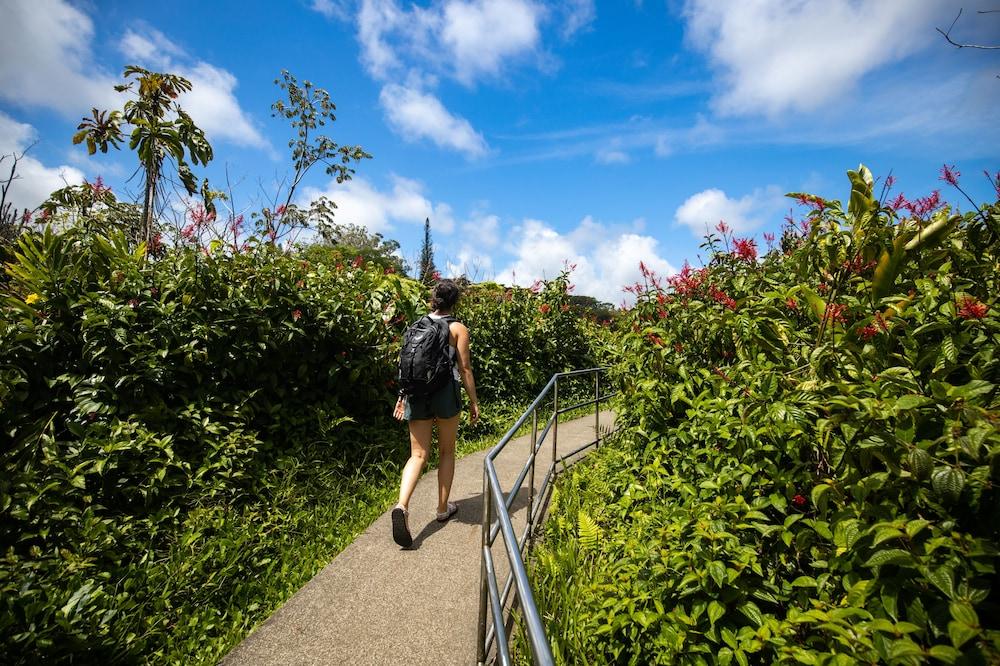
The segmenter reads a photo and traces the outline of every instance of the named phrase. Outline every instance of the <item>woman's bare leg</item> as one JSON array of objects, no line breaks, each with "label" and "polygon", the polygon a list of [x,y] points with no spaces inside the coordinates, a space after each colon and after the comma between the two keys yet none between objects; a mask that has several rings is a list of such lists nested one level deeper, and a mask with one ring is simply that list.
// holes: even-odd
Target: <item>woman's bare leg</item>
[{"label": "woman's bare leg", "polygon": [[456,439],[460,416],[457,415],[449,419],[438,419],[438,437],[439,453],[438,484],[439,496],[438,513],[443,513],[447,511],[447,504],[454,475]]},{"label": "woman's bare leg", "polygon": [[430,418],[426,420],[409,420],[409,427],[411,446],[411,454],[403,470],[398,505],[408,510],[408,503],[426,464],[430,453],[431,437],[433,422]]}]

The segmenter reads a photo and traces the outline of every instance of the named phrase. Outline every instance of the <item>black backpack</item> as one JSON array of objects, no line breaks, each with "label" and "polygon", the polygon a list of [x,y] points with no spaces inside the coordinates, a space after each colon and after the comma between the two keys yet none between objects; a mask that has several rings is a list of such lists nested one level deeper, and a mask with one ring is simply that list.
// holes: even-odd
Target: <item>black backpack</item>
[{"label": "black backpack", "polygon": [[400,393],[409,396],[426,396],[432,394],[445,385],[452,377],[452,361],[449,349],[449,323],[456,320],[452,317],[436,319],[425,316],[416,321],[406,330],[399,360],[399,377]]}]

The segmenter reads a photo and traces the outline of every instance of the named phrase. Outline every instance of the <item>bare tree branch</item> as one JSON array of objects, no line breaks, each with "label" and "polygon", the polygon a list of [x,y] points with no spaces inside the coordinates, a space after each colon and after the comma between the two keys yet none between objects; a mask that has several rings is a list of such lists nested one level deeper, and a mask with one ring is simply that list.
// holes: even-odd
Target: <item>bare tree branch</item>
[{"label": "bare tree branch", "polygon": [[[995,50],[1000,49],[1000,45],[987,45],[967,44],[956,42],[951,38],[950,33],[961,16],[963,11],[961,7],[958,14],[947,31],[944,31],[939,28],[935,28],[939,33],[943,35],[948,42],[957,48],[969,48],[985,50]],[[976,12],[981,14],[999,12],[1000,10],[984,10]]]}]

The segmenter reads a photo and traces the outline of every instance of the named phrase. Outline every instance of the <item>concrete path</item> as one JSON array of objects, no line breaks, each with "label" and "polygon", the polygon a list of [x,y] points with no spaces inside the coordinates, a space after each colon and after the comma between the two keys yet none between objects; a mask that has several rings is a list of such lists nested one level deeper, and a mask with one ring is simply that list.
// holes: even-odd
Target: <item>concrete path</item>
[{"label": "concrete path", "polygon": [[[435,522],[437,497],[436,471],[424,476],[411,499],[409,523],[415,542],[410,550],[402,550],[392,541],[390,515],[385,513],[222,661],[225,666],[272,664],[405,664],[475,665],[479,591],[483,464],[485,451],[457,460],[451,499],[459,505],[458,515],[445,525]],[[497,461],[498,477],[506,492],[528,458],[529,436],[513,440]],[[594,438],[594,415],[559,424],[559,456]],[[526,481],[512,513],[517,536],[523,529],[528,485]],[[551,459],[551,434],[539,453],[535,482],[539,485]],[[509,569],[501,537],[493,547],[501,587]],[[613,413],[601,412],[601,431],[613,423]]]}]

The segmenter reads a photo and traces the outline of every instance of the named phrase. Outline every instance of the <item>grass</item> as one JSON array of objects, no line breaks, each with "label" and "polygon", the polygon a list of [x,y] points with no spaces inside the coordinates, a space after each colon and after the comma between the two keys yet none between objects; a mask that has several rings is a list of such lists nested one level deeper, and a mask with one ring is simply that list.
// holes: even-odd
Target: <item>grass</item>
[{"label": "grass", "polygon": [[[273,482],[258,502],[237,511],[221,507],[208,507],[190,517],[161,569],[165,586],[175,585],[196,591],[187,602],[173,610],[161,650],[142,657],[152,663],[216,663],[328,563],[396,501],[401,469],[409,453],[403,424],[393,424],[371,434],[369,459],[351,462],[324,458],[320,450],[311,458],[305,456],[276,471]],[[461,457],[496,444],[504,429],[524,410],[520,404],[496,404],[480,427],[460,429],[457,455]],[[247,557],[251,558],[256,575],[246,575]],[[430,462],[430,470],[437,466],[436,448]]]}]

